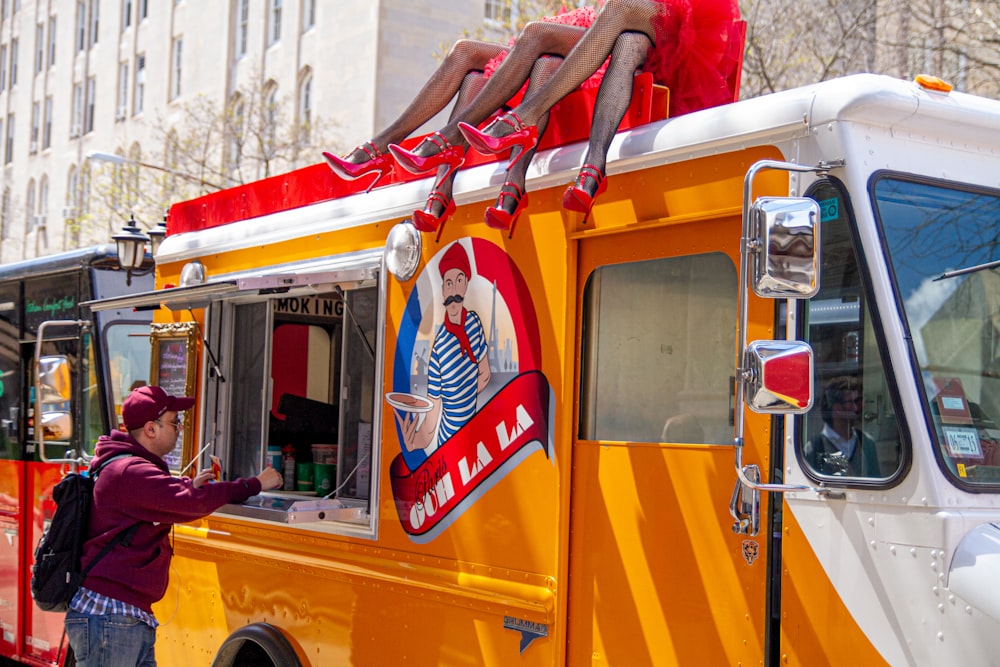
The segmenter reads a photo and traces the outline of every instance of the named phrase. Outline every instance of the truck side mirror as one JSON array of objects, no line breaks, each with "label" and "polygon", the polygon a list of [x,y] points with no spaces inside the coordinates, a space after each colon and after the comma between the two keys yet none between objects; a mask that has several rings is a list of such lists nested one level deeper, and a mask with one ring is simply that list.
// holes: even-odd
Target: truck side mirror
[{"label": "truck side mirror", "polygon": [[66,405],[72,398],[71,372],[69,359],[63,355],[41,356],[38,366],[38,390],[42,409],[41,420],[41,440],[63,441],[72,438],[73,424],[71,409]]},{"label": "truck side mirror", "polygon": [[811,198],[763,197],[755,201],[749,211],[753,227],[753,290],[758,296],[768,298],[808,298],[814,296],[819,290],[818,254],[820,209],[818,203]]},{"label": "truck side mirror", "polygon": [[40,399],[43,404],[61,403],[71,400],[71,376],[69,359],[63,355],[42,356],[39,360],[38,390],[40,394]]},{"label": "truck side mirror", "polygon": [[747,406],[754,412],[769,414],[799,414],[807,412],[813,405],[813,350],[807,343],[796,341],[781,341],[759,340],[751,343],[745,351],[743,367],[746,371],[745,385]]}]

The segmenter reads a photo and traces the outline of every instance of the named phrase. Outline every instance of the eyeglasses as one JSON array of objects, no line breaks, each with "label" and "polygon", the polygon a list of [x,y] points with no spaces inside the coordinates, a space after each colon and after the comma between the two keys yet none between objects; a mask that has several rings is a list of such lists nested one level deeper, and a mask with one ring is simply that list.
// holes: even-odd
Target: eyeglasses
[{"label": "eyeglasses", "polygon": [[179,430],[182,426],[183,423],[182,420],[178,419],[165,423],[159,419],[153,420],[162,426],[167,425],[172,426],[175,430]]}]

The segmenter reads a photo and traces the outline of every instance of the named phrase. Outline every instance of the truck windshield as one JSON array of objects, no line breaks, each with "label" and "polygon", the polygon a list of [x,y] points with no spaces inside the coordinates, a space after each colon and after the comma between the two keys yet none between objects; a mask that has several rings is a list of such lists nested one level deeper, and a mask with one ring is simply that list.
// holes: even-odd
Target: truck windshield
[{"label": "truck windshield", "polygon": [[885,237],[889,260],[922,380],[923,397],[942,466],[960,485],[973,488],[1000,484],[1000,284],[1000,267],[990,264],[1000,258],[1000,191],[970,188],[951,183],[908,180],[895,175],[886,175],[874,182],[875,207]]}]

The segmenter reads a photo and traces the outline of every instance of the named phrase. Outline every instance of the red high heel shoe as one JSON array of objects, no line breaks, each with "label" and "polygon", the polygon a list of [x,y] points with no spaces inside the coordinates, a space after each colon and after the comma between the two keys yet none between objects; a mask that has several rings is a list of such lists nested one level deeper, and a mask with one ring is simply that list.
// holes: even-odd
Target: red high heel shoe
[{"label": "red high heel shoe", "polygon": [[[482,131],[474,126],[464,122],[458,124],[460,131],[472,147],[478,152],[484,154],[497,154],[515,147],[520,147],[521,151],[513,160],[507,168],[513,168],[526,153],[537,145],[539,139],[537,126],[525,124],[514,112],[508,112],[498,117]],[[501,122],[511,127],[513,131],[501,137],[495,137],[486,133],[493,127]]]},{"label": "red high heel shoe", "polygon": [[[513,192],[501,190],[495,207],[488,207],[485,212],[485,221],[488,227],[505,231],[509,230],[508,238],[512,238],[517,221],[522,211],[528,204],[527,192],[515,183],[506,180],[501,187],[513,188]],[[517,203],[514,211],[509,213],[501,207],[505,197],[513,198]]]},{"label": "red high heel shoe", "polygon": [[434,187],[436,189],[452,173],[461,166],[464,161],[465,149],[461,146],[452,145],[440,132],[435,132],[424,139],[439,147],[439,151],[431,155],[421,156],[407,150],[396,144],[391,144],[387,147],[399,165],[408,172],[415,174],[422,174],[436,169],[442,165],[448,165],[448,171],[439,178]]},{"label": "red high heel shoe", "polygon": [[[415,228],[422,232],[438,232],[435,241],[439,240],[440,236],[443,231],[445,222],[452,216],[456,209],[455,200],[437,189],[430,191],[426,205],[423,210],[417,210],[413,212],[412,220]],[[442,204],[444,208],[441,214],[435,217],[431,211],[434,202]]]},{"label": "red high heel shoe", "polygon": [[[581,168],[575,183],[566,190],[563,197],[563,207],[572,211],[584,213],[584,225],[596,200],[607,188],[607,181],[604,173],[592,164],[584,164]],[[594,195],[590,195],[583,186],[587,178],[594,180],[597,185]]]},{"label": "red high heel shoe", "polygon": [[376,183],[384,176],[392,172],[393,164],[392,156],[387,153],[382,153],[372,142],[368,141],[354,149],[352,153],[360,149],[367,155],[369,159],[359,163],[354,163],[326,151],[322,153],[328,165],[337,176],[346,181],[352,181],[368,174],[375,173],[375,178],[365,191],[368,192],[375,187]]}]

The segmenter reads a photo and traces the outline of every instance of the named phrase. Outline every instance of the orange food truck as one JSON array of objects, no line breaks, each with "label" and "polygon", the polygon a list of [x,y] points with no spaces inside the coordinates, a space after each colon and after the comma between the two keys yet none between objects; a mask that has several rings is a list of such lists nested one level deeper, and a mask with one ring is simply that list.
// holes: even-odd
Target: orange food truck
[{"label": "orange food truck", "polygon": [[431,179],[391,177],[368,193],[318,165],[173,205],[159,252],[155,290],[88,304],[94,309],[154,309],[151,379],[198,397],[181,444],[179,465],[205,466],[217,455],[228,477],[252,475],[264,465],[281,466],[286,486],[175,529],[172,581],[157,610],[160,664],[265,665],[991,665],[1000,653],[1000,248],[1000,102],[957,92],[938,79],[857,75],[671,118],[629,120],[610,146],[608,188],[587,217],[562,209],[562,193],[582,162],[586,135],[567,131],[572,110],[553,111],[554,138],[542,146],[527,176],[531,202],[513,236],[487,227],[482,219],[503,178],[504,161],[470,159],[456,180],[457,211],[439,237],[415,231],[408,217],[426,198]]}]

